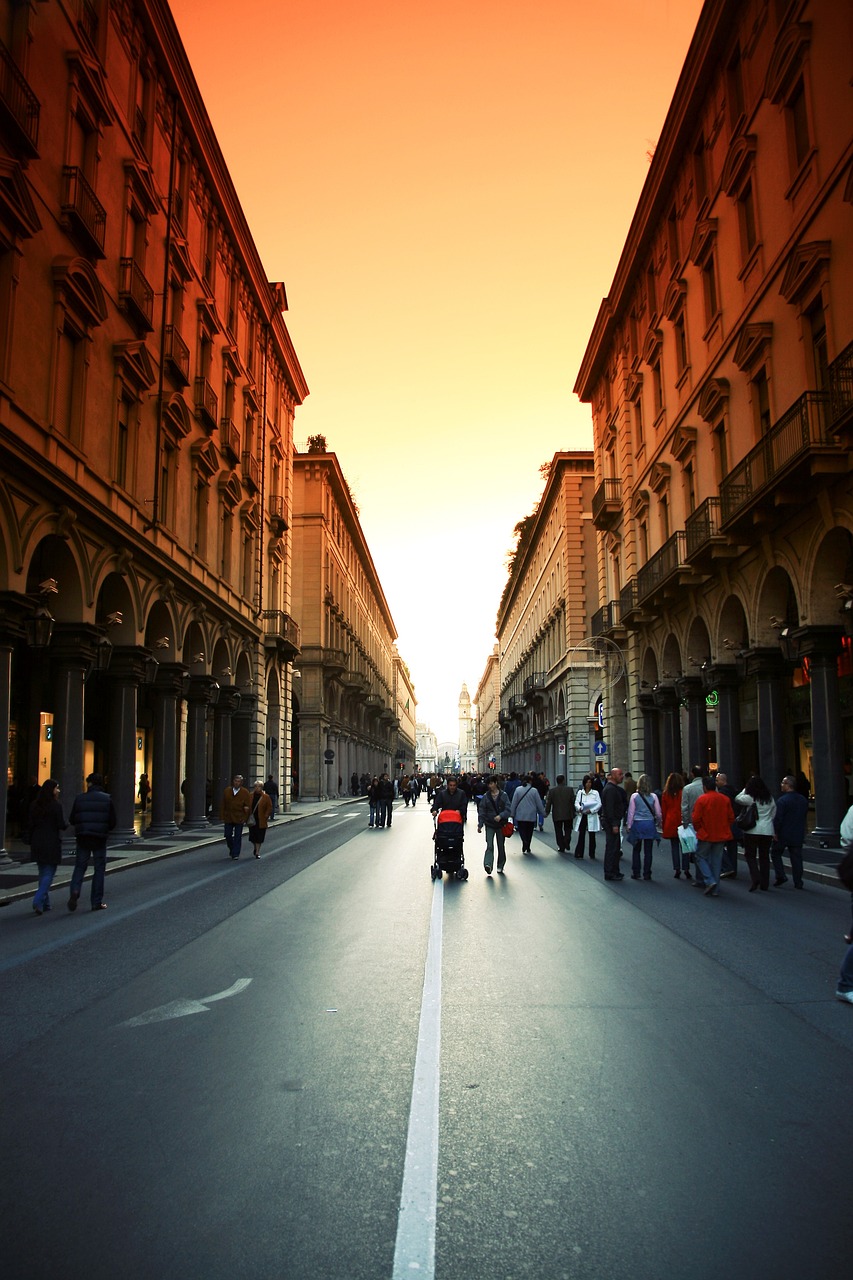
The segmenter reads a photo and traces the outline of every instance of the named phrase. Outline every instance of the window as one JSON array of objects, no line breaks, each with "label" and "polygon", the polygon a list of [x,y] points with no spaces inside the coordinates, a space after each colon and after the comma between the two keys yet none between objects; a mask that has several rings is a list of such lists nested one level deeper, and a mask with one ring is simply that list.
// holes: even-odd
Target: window
[{"label": "window", "polygon": [[743,259],[747,258],[754,248],[757,242],[757,237],[755,207],[751,180],[744,186],[738,201],[740,231]]},{"label": "window", "polygon": [[769,385],[765,368],[761,367],[751,381],[752,401],[756,432],[758,438],[765,436],[771,429],[771,413],[770,408]]},{"label": "window", "polygon": [[204,227],[203,279],[212,291],[214,286],[215,274],[216,232],[216,225],[214,219],[210,217]]},{"label": "window", "polygon": [[719,312],[719,303],[717,287],[716,264],[715,254],[712,249],[708,254],[702,266],[703,293],[705,306],[705,317],[706,325],[710,326]]},{"label": "window", "polygon": [[673,329],[675,341],[677,372],[679,377],[686,369],[688,365],[686,330],[684,313],[682,309],[676,316],[673,322]]},{"label": "window", "polygon": [[197,476],[195,481],[194,492],[193,529],[193,550],[195,555],[202,560],[207,560],[208,515],[209,505],[209,485],[203,477]]},{"label": "window", "polygon": [[789,135],[794,169],[798,171],[807,157],[811,148],[805,89],[801,78],[795,87],[792,95],[787,104],[787,110],[789,126]]},{"label": "window", "polygon": [[721,420],[713,429],[714,450],[716,466],[716,476],[718,485],[723,478],[728,474],[729,468],[727,442],[725,423]]},{"label": "window", "polygon": [[655,274],[653,266],[649,266],[646,271],[646,284],[649,315],[650,319],[657,313],[657,304]]},{"label": "window", "polygon": [[637,527],[638,547],[639,567],[643,567],[648,562],[649,556],[649,545],[647,524],[645,520],[639,520]]},{"label": "window", "polygon": [[687,463],[683,469],[683,478],[685,505],[687,513],[690,514],[695,510],[696,502],[694,469],[692,463]]},{"label": "window", "polygon": [[635,444],[637,452],[644,448],[645,439],[642,395],[640,391],[633,403],[633,413],[635,433]]},{"label": "window", "polygon": [[161,523],[170,528],[173,527],[176,495],[176,479],[178,451],[171,442],[166,442],[163,447],[160,464],[159,508],[158,514]]},{"label": "window", "polygon": [[697,210],[701,207],[708,197],[708,183],[706,154],[704,138],[700,137],[693,151],[693,178]]},{"label": "window", "polygon": [[828,389],[828,363],[826,319],[822,300],[819,296],[805,316],[808,341],[811,385],[819,393]]},{"label": "window", "polygon": [[117,485],[125,490],[129,489],[128,480],[128,469],[130,429],[131,416],[133,409],[132,403],[127,397],[123,396],[119,398],[116,428],[114,478]]},{"label": "window", "polygon": [[743,79],[743,69],[740,50],[737,47],[728,64],[726,76],[726,85],[727,89],[729,126],[732,133],[736,130],[745,110],[745,105]]},{"label": "window", "polygon": [[54,405],[54,426],[56,430],[70,440],[79,443],[81,431],[82,413],[82,388],[84,368],[83,353],[83,340],[79,332],[67,320],[60,333],[58,343]]},{"label": "window", "polygon": [[234,525],[233,511],[227,508],[222,511],[220,530],[219,565],[219,575],[224,580],[229,580],[231,572],[231,561]]},{"label": "window", "polygon": [[660,354],[658,353],[652,362],[650,367],[652,376],[653,402],[655,420],[661,412],[664,405],[662,372]]},{"label": "window", "polygon": [[659,496],[659,513],[660,519],[661,541],[665,542],[669,539],[671,530],[670,525],[670,509],[669,500],[666,495]]},{"label": "window", "polygon": [[671,272],[675,272],[678,268],[680,261],[680,251],[678,221],[676,212],[673,208],[670,213],[667,220],[667,236],[670,265]]}]

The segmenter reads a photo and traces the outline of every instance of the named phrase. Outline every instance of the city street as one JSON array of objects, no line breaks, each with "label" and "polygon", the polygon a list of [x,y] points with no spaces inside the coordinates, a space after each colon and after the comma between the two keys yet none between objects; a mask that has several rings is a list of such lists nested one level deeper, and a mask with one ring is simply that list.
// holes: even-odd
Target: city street
[{"label": "city street", "polygon": [[415,1275],[451,1280],[814,1278],[847,1274],[853,1233],[843,1194],[851,1146],[848,1088],[853,1066],[853,1009],[833,997],[851,911],[847,893],[816,883],[749,894],[744,871],[713,900],[672,875],[668,851],[657,853],[652,882],[604,883],[601,862],[560,857],[548,822],[528,859],[511,839],[506,876],[485,877],[474,817],[467,825],[468,882],[430,880],[432,822],[424,797],[415,810],[396,805],[391,829],[367,830],[365,805],[353,804],[270,829],[262,860],[228,861],[223,842],[108,878],[108,911],[88,911],[88,882],[75,915],[60,890],[42,919],[20,901],[0,912],[0,970],[3,982],[3,1273],[11,1280],[234,1280],[389,1280]]}]

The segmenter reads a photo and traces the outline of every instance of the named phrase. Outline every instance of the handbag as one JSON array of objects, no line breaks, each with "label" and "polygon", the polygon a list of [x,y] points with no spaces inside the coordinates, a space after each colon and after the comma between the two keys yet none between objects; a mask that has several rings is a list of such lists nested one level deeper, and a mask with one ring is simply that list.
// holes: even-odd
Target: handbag
[{"label": "handbag", "polygon": [[741,832],[746,832],[752,830],[758,822],[758,812],[756,803],[752,801],[748,804],[741,803],[737,806],[735,818],[735,823]]},{"label": "handbag", "polygon": [[257,820],[253,811],[248,816],[247,821],[247,825],[250,827],[257,825]]},{"label": "handbag", "polygon": [[512,821],[507,821],[501,829],[505,838],[508,838],[514,835],[515,831],[514,825]]},{"label": "handbag", "polygon": [[697,841],[695,830],[691,824],[685,826],[679,824],[678,831],[678,836],[681,852],[688,854],[695,853]]}]

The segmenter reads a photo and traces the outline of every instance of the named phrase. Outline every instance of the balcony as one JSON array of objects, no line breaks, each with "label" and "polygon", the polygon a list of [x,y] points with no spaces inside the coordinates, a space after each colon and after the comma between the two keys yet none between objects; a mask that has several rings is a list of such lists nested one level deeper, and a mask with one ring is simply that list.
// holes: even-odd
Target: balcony
[{"label": "balcony", "polygon": [[834,477],[849,471],[850,460],[848,451],[827,435],[826,422],[829,412],[829,395],[811,391],[805,393],[722,481],[720,487],[722,526],[726,532],[752,530],[787,508],[801,506],[805,494],[811,491],[810,480],[823,475]]},{"label": "balcony", "polygon": [[235,465],[240,457],[240,438],[239,431],[231,418],[222,418],[219,425],[220,445],[221,452]]},{"label": "balcony", "polygon": [[205,377],[196,377],[194,385],[194,400],[197,419],[210,431],[216,428],[218,418],[218,397]]},{"label": "balcony", "polygon": [[622,512],[621,497],[621,480],[612,478],[603,480],[594,493],[592,500],[592,518],[594,526],[598,529],[603,530],[609,529],[618,522]]},{"label": "balcony", "polygon": [[509,705],[509,711],[511,716],[522,716],[526,705],[526,701],[524,697],[519,695],[515,695],[510,698]]},{"label": "balcony", "polygon": [[668,539],[656,553],[652,556],[638,573],[636,581],[637,601],[639,605],[659,602],[686,585],[698,585],[705,579],[691,566],[686,557],[687,541],[685,531],[679,531]]},{"label": "balcony", "polygon": [[721,532],[722,515],[720,497],[713,497],[704,501],[685,521],[685,530],[687,542],[686,551],[686,559],[695,567],[704,566],[720,560],[730,559],[739,555],[743,548],[741,543]]},{"label": "balcony", "polygon": [[279,536],[286,531],[288,527],[285,515],[284,498],[280,495],[270,495],[268,502],[268,514],[271,525],[275,534]]},{"label": "balcony", "polygon": [[547,680],[545,672],[537,672],[525,677],[522,689],[525,702],[530,703],[534,702],[537,696],[541,696],[546,684]]},{"label": "balcony", "polygon": [[343,673],[347,668],[347,655],[343,650],[335,648],[324,648],[322,651],[322,665],[325,672],[330,675],[338,675]]},{"label": "balcony", "polygon": [[260,461],[249,451],[244,451],[242,455],[242,464],[243,480],[249,489],[256,491],[260,488]]},{"label": "balcony", "polygon": [[[848,435],[853,429],[853,342],[829,366],[828,374],[829,392],[829,429],[834,435],[843,431]],[[845,447],[850,447],[851,441],[847,439]]]},{"label": "balcony", "polygon": [[40,112],[40,104],[5,44],[0,40],[0,120],[15,150],[31,158],[37,158]]},{"label": "balcony", "polygon": [[342,684],[352,693],[363,692],[367,688],[369,683],[368,679],[363,673],[353,670],[348,670],[342,674]]},{"label": "balcony", "polygon": [[91,0],[80,0],[79,4],[78,25],[94,49],[97,46],[99,23],[98,10]]},{"label": "balcony", "polygon": [[499,724],[504,727],[509,726],[512,722],[513,716],[508,708],[501,708],[499,712],[498,719]]},{"label": "balcony", "polygon": [[150,332],[153,328],[153,310],[154,292],[136,261],[132,258],[121,258],[120,265],[119,300],[134,325],[140,330]]},{"label": "balcony", "polygon": [[379,694],[371,693],[365,696],[364,700],[364,704],[368,711],[376,713],[382,711],[384,704],[383,698]]},{"label": "balcony", "polygon": [[264,630],[264,644],[267,649],[276,651],[286,661],[292,660],[300,654],[300,634],[298,624],[286,612],[279,610],[264,610],[260,615]]},{"label": "balcony", "polygon": [[61,206],[64,225],[76,238],[83,248],[99,259],[104,257],[106,212],[79,168],[74,166],[65,166],[62,171],[63,181],[63,190]]},{"label": "balcony", "polygon": [[180,387],[187,386],[190,380],[189,373],[189,349],[175,325],[168,325],[165,331],[165,347],[164,354],[170,374]]},{"label": "balcony", "polygon": [[638,592],[638,577],[631,579],[621,591],[619,599],[619,614],[622,625],[629,629],[635,629],[654,621],[654,615],[650,612],[644,611],[640,603]]},{"label": "balcony", "polygon": [[620,618],[620,603],[617,599],[609,602],[601,608],[591,618],[591,634],[593,638],[601,636],[611,636],[623,630]]}]

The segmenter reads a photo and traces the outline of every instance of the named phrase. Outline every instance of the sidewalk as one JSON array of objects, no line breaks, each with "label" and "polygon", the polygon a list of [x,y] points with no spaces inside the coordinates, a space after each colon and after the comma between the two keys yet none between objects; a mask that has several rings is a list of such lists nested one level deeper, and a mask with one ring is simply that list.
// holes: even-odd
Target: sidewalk
[{"label": "sidewalk", "polygon": [[[208,846],[223,843],[221,823],[211,823],[209,830],[179,831],[162,838],[149,838],[144,831],[137,839],[125,843],[108,846],[106,874],[110,875],[144,863],[157,861]],[[34,862],[0,862],[0,908],[32,896],[38,880],[38,869]],[[367,807],[364,797],[343,797],[319,801],[296,801],[288,812],[279,814],[269,827],[275,829],[292,822],[341,807],[364,803],[366,823]],[[69,885],[73,870],[73,857],[67,855],[53,880],[52,891]],[[7,851],[12,859],[26,857],[30,851],[19,839],[7,840]],[[86,877],[91,876],[91,867]]]}]

